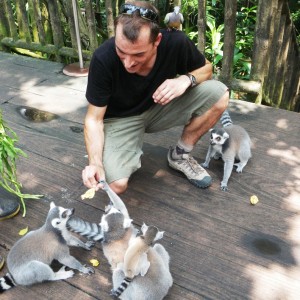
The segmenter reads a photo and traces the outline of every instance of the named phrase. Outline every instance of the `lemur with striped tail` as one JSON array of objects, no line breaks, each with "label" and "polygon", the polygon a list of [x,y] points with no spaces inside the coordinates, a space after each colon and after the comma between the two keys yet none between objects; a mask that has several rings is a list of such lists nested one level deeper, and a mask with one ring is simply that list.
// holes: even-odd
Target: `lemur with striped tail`
[{"label": "lemur with striped tail", "polygon": [[[66,272],[65,267],[75,269],[85,274],[90,274],[94,273],[93,268],[84,266],[70,254],[69,246],[75,246],[90,250],[91,242],[84,243],[70,234],[66,227],[67,222],[74,212],[74,209],[67,209],[55,205],[54,202],[51,202],[49,211],[44,225],[39,229],[29,232],[14,244],[8,254],[7,261],[8,272],[4,277],[0,278],[0,293],[1,293],[17,285],[22,285],[26,286],[45,281],[53,281],[65,279],[72,277],[74,273],[73,269]],[[51,269],[50,265],[53,260],[57,260],[63,265],[59,271],[55,272]]]},{"label": "lemur with striped tail", "polygon": [[[112,191],[106,183],[102,182],[111,202],[105,209],[105,212],[97,229],[94,225],[87,225],[88,222],[82,220],[82,226],[78,226],[80,223],[78,218],[76,222],[76,227],[74,222],[69,222],[68,225],[73,230],[80,234],[84,232],[84,235],[95,241],[95,236],[101,236],[103,252],[109,263],[113,274],[113,287],[117,290],[125,278],[124,268],[124,262],[128,266],[129,276],[135,277],[132,281],[120,296],[120,299],[146,299],[157,300],[162,299],[167,294],[170,287],[172,286],[173,280],[169,270],[169,255],[163,246],[155,243],[154,247],[147,246],[142,242],[140,237],[137,237],[138,230],[132,223],[125,205],[121,199]],[[149,232],[146,232],[148,227],[144,226],[142,229],[144,235],[147,236],[146,240],[146,244],[150,244],[150,242],[160,238],[162,234],[154,227],[149,227]],[[91,232],[88,232],[87,228],[91,228]],[[146,255],[142,254],[146,251]]]},{"label": "lemur with striped tail", "polygon": [[[220,119],[223,126],[223,128],[215,128],[210,130],[210,143],[206,157],[206,161],[201,165],[206,168],[209,168],[209,164],[212,157],[216,159],[222,158],[224,162],[224,171],[223,178],[221,182],[221,188],[223,191],[227,191],[228,187],[227,185],[233,169],[233,165],[237,167],[236,172],[241,173],[243,169],[246,165],[248,161],[251,157],[251,141],[249,135],[244,128],[238,125],[234,125],[227,110],[222,114]],[[240,162],[234,163],[236,159]]]},{"label": "lemur with striped tail", "polygon": [[[125,277],[117,289],[112,290],[112,295],[118,297],[125,291],[128,286],[132,281],[134,277],[139,275],[144,276],[146,275],[150,266],[147,256],[148,251],[152,251],[152,246],[154,242],[162,238],[164,232],[159,231],[157,227],[153,226],[148,226],[144,223],[141,229],[142,235],[135,238],[131,241],[128,249],[125,254],[124,263],[120,263],[117,270],[114,272],[113,277],[114,286],[115,286],[120,277],[126,276]],[[167,253],[164,254],[168,255]]]}]

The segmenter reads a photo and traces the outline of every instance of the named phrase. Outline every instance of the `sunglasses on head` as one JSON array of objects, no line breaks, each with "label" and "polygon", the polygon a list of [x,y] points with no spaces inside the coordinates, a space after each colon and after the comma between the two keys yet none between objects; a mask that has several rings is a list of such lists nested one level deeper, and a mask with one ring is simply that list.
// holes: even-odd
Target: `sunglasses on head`
[{"label": "sunglasses on head", "polygon": [[150,9],[137,6],[136,6],[132,4],[128,4],[124,3],[126,4],[122,4],[120,8],[120,14],[132,15],[135,11],[139,11],[140,16],[145,19],[158,23],[158,18],[159,20],[158,14],[154,11]]}]

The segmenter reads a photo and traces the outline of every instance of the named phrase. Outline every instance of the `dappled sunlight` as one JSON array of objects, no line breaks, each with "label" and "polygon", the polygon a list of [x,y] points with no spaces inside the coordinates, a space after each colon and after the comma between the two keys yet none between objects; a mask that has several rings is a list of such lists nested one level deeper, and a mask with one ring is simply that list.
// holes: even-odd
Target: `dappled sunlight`
[{"label": "dappled sunlight", "polygon": [[[276,149],[272,148],[267,151],[267,154],[271,156],[279,158],[283,163],[287,164],[292,167],[294,167],[300,165],[300,148],[293,146],[286,149]],[[300,174],[299,171],[298,174]]]},{"label": "dappled sunlight", "polygon": [[35,94],[33,98],[31,93],[22,93],[22,97],[26,105],[32,107],[42,110],[57,114],[63,114],[76,111],[87,106],[87,102],[85,98],[85,94],[82,92],[71,90],[66,91],[66,88],[63,92],[59,88],[57,92],[61,95],[53,93],[56,87],[49,88],[45,87],[39,87],[41,93]]},{"label": "dappled sunlight", "polygon": [[230,104],[234,104],[234,108],[235,110],[238,109],[240,113],[244,114],[248,114],[255,111],[257,108],[257,106],[255,105],[250,106],[250,105],[247,106],[243,105],[243,101],[238,101],[230,99]]},{"label": "dappled sunlight", "polygon": [[[296,215],[288,220],[287,221],[291,228],[288,233],[287,238],[292,241],[294,245],[292,251],[293,256],[300,269],[300,215]],[[299,194],[298,196],[298,203],[299,201]],[[300,210],[300,205],[299,207],[299,212]],[[299,292],[300,294],[300,289]]]},{"label": "dappled sunlight", "polygon": [[252,289],[250,292],[250,298],[257,300],[273,300],[280,299],[295,300],[299,299],[300,291],[300,270],[299,266],[288,267],[284,267],[277,264],[273,264],[267,267],[251,264],[245,267],[245,271],[246,277],[248,277],[252,284]]},{"label": "dappled sunlight", "polygon": [[278,121],[277,119],[276,126],[279,128],[284,129],[288,129],[288,120],[284,119],[279,119]]},{"label": "dappled sunlight", "polygon": [[161,169],[160,169],[154,174],[153,178],[158,179],[156,178],[161,178],[166,176],[170,173],[165,170]]},{"label": "dappled sunlight", "polygon": [[31,191],[35,190],[39,190],[35,188],[39,187],[38,186],[38,178],[35,177],[37,176],[32,173],[23,171],[18,174],[18,178],[19,180],[22,184],[23,187],[24,185],[29,192],[30,190],[32,194],[33,192]]}]

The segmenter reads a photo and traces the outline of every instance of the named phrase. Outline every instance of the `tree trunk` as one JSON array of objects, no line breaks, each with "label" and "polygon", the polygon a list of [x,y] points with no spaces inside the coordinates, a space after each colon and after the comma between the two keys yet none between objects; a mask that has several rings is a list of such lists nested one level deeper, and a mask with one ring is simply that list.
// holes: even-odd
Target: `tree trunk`
[{"label": "tree trunk", "polygon": [[98,44],[96,32],[96,28],[95,13],[92,4],[93,3],[89,1],[85,1],[86,18],[88,29],[90,44],[89,50],[91,51],[95,51],[95,50],[98,46]]},{"label": "tree trunk", "polygon": [[110,0],[105,0],[106,15],[107,19],[107,28],[108,36],[109,38],[114,36],[115,35],[114,26],[113,10],[112,1]]},{"label": "tree trunk", "polygon": [[[277,4],[278,0],[271,0],[267,1],[263,0],[258,0],[257,20],[256,21],[254,49],[253,50],[252,63],[253,61],[251,72],[250,79],[256,81],[260,81],[263,87],[266,72],[269,52],[270,42],[270,27],[272,16],[272,8]],[[262,93],[260,93],[259,96],[254,99],[256,104],[261,104],[262,100]]]},{"label": "tree trunk", "polygon": [[4,0],[4,2],[2,8],[4,8],[4,10],[9,27],[10,35],[14,40],[17,40],[18,38],[17,28],[16,26],[14,17],[12,9],[11,2],[9,1]]},{"label": "tree trunk", "polygon": [[233,68],[233,64],[235,45],[236,18],[237,6],[237,0],[226,0],[225,2],[224,31],[224,46],[223,51],[222,68],[220,76],[222,81],[227,82],[232,78]]},{"label": "tree trunk", "polygon": [[59,11],[57,2],[53,0],[49,0],[47,1],[48,5],[48,11],[50,16],[50,20],[53,36],[54,45],[60,48],[64,45],[64,41],[62,31],[63,33],[62,28]]},{"label": "tree trunk", "polygon": [[282,9],[284,0],[279,0],[277,9],[274,13],[274,37],[272,41],[270,52],[270,60],[268,73],[265,79],[265,87],[263,93],[264,101],[268,103],[272,103],[276,105],[276,99],[274,98],[274,94],[277,84],[274,78],[274,74],[278,74],[280,66],[279,60],[280,50],[282,46],[283,41],[283,37],[285,25],[286,16],[282,15]]},{"label": "tree trunk", "polygon": [[206,41],[205,37],[206,33],[206,0],[198,0],[198,18],[197,22],[198,30],[198,50],[202,53],[204,54],[205,52],[205,47]]},{"label": "tree trunk", "polygon": [[19,29],[19,36],[21,39],[25,39],[27,42],[31,42],[31,36],[28,21],[24,0],[16,0],[15,2],[16,6],[16,10],[17,18]]},{"label": "tree trunk", "polygon": [[45,32],[42,21],[42,18],[41,13],[39,0],[31,0],[32,2],[33,9],[33,13],[35,20],[38,32],[39,40],[43,45],[46,43]]}]

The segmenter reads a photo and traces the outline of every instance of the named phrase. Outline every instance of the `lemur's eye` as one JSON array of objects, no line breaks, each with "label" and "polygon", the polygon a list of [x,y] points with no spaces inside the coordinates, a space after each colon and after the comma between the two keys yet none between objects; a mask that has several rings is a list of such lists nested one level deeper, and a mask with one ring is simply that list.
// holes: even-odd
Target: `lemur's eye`
[{"label": "lemur's eye", "polygon": [[62,218],[66,218],[67,216],[67,211],[64,211],[62,214]]},{"label": "lemur's eye", "polygon": [[217,137],[216,140],[219,141],[222,139],[219,137]]}]

